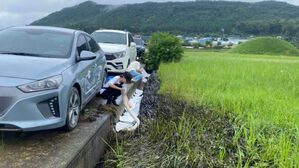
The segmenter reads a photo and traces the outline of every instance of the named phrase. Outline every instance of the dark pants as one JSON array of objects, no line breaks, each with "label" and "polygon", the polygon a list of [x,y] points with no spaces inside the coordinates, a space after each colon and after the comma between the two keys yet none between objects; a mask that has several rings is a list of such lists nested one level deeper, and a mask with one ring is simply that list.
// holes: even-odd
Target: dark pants
[{"label": "dark pants", "polygon": [[[121,91],[116,89],[110,88],[111,87],[107,88],[102,94],[99,95],[104,99],[107,99],[107,104],[110,104],[117,99],[117,97],[121,95]],[[122,86],[122,84],[115,84],[116,86],[121,88]]]}]

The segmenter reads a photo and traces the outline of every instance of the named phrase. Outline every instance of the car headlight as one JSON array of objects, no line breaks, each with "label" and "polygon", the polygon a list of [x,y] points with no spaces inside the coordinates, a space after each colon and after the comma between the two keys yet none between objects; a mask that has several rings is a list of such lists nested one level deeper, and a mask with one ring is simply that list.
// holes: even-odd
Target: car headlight
[{"label": "car headlight", "polygon": [[60,75],[56,76],[54,76],[49,78],[37,81],[27,84],[19,86],[18,87],[20,90],[26,93],[33,92],[42,91],[46,90],[57,89],[59,87],[62,82],[62,76]]},{"label": "car headlight", "polygon": [[126,55],[126,51],[120,51],[122,52],[113,53],[113,55],[117,58],[125,57]]}]

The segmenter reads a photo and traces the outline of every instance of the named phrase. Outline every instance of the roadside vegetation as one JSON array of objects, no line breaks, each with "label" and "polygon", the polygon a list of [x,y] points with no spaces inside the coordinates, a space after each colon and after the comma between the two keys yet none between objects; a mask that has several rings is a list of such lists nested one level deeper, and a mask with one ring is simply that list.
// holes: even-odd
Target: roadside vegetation
[{"label": "roadside vegetation", "polygon": [[[241,167],[247,167],[251,166],[262,167],[298,167],[298,162],[299,154],[298,150],[299,146],[299,125],[298,121],[299,101],[299,89],[298,85],[299,79],[299,58],[293,57],[262,56],[258,55],[244,55],[224,53],[204,53],[188,52],[182,61],[179,63],[161,64],[159,71],[159,76],[162,82],[161,88],[159,93],[162,95],[167,95],[187,103],[191,106],[201,106],[217,114],[228,115],[234,128],[233,144],[238,149],[235,154],[239,157],[239,162],[234,166]],[[227,151],[227,147],[219,146],[213,150],[221,148],[219,151],[219,157]]]},{"label": "roadside vegetation", "polygon": [[162,62],[166,63],[167,62],[176,62],[180,61],[183,56],[184,51],[180,43],[180,39],[175,36],[168,34],[170,33],[161,32],[157,32],[159,33],[154,33],[152,37],[149,41],[150,45],[148,47],[148,52],[146,52],[143,56],[143,61],[146,65],[147,68],[153,70],[157,70]]},{"label": "roadside vegetation", "polygon": [[[299,57],[278,56],[244,55],[219,52],[186,52],[182,60],[177,63],[162,63],[159,68],[159,80],[155,79],[161,86],[153,91],[145,91],[143,104],[152,105],[149,111],[154,112],[154,118],[144,114],[144,108],[141,109],[142,124],[137,133],[128,139],[117,138],[115,148],[106,155],[105,166],[110,167],[290,167],[298,167],[299,149],[298,113],[299,109],[299,75]],[[147,85],[151,85],[153,79],[150,79]]]},{"label": "roadside vegetation", "polygon": [[237,46],[231,50],[229,50],[230,53],[249,54],[271,55],[287,55],[287,56],[291,55],[295,56],[299,56],[299,50],[287,41],[275,38],[269,37],[259,37],[246,42],[238,46]]},{"label": "roadside vegetation", "polygon": [[270,38],[258,38],[243,44],[230,51],[222,50],[216,50],[219,52],[198,52],[194,49],[186,50],[184,56],[172,54],[176,51],[183,52],[177,38],[165,33],[159,33],[154,35],[149,47],[149,53],[144,58],[154,71],[158,68],[158,75],[154,73],[151,78],[145,86],[144,95],[140,112],[142,124],[135,135],[127,139],[117,135],[115,140],[116,144],[110,146],[112,150],[107,153],[104,164],[107,167],[290,167],[298,167],[299,153],[299,102],[299,58],[285,55],[297,55],[298,51],[290,44],[281,40]]}]

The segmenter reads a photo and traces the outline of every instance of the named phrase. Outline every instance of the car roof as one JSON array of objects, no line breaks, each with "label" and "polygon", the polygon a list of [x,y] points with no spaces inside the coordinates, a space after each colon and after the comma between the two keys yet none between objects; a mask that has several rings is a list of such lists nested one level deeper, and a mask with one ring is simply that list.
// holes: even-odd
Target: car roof
[{"label": "car roof", "polygon": [[125,34],[128,33],[128,32],[120,30],[106,29],[100,29],[102,30],[97,30],[94,32],[108,32],[121,33]]},{"label": "car roof", "polygon": [[[23,29],[34,30],[32,29],[39,30],[47,30],[57,32],[63,33],[72,34],[78,30],[76,30],[65,28],[56,27],[46,26],[20,26],[18,27],[10,27],[12,28]],[[8,29],[10,29],[9,27]]]}]

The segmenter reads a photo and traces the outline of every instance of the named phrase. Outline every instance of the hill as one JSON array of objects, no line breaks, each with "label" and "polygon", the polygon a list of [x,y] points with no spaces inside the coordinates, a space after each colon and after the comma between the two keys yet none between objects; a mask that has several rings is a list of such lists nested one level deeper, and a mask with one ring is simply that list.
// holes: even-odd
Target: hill
[{"label": "hill", "polygon": [[299,32],[299,20],[289,20],[299,17],[299,7],[282,2],[269,1],[254,3],[237,2],[215,1],[176,2],[156,3],[151,2],[139,4],[121,5],[122,6],[101,5],[91,1],[88,1],[75,6],[63,9],[61,11],[55,12],[43,18],[32,23],[32,25],[44,25],[64,27],[80,29],[90,32],[100,28],[126,29],[136,33],[142,33],[147,34],[158,31],[166,31],[178,34],[212,34],[214,33],[221,34],[222,27],[226,34],[251,34],[255,35],[282,34],[290,34]]},{"label": "hill", "polygon": [[259,54],[264,55],[262,54],[269,55],[290,55],[299,56],[299,50],[293,46],[293,45],[286,41],[270,37],[259,37],[246,42],[236,47],[229,51],[230,53],[249,54]]}]

